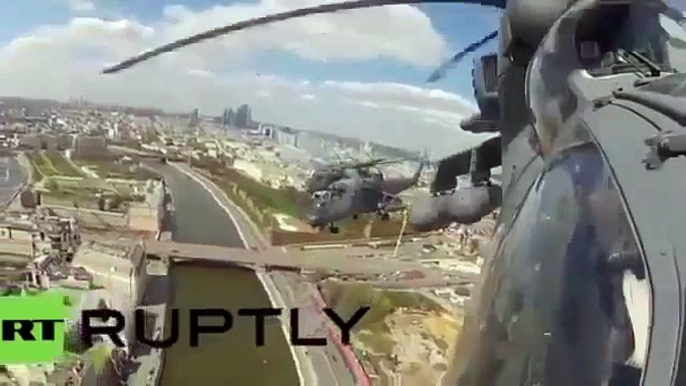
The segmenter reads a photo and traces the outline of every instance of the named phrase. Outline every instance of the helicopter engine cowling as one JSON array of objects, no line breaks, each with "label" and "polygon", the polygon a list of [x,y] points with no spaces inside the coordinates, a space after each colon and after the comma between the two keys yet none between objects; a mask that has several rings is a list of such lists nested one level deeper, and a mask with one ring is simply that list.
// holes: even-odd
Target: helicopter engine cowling
[{"label": "helicopter engine cowling", "polygon": [[499,185],[486,186],[468,187],[456,190],[452,195],[448,196],[448,200],[446,204],[446,209],[452,221],[461,224],[472,224],[477,222],[490,213],[500,205],[501,190]]},{"label": "helicopter engine cowling", "polygon": [[309,179],[306,184],[308,192],[313,193],[318,191],[322,191],[328,189],[331,184],[336,181],[344,177],[344,173],[337,171],[315,171]]},{"label": "helicopter engine cowling", "polygon": [[447,214],[444,208],[447,201],[447,196],[434,196],[430,197],[417,198],[411,207],[409,219],[414,229],[418,231],[425,232],[437,230],[449,225],[450,221],[445,215]]},{"label": "helicopter engine cowling", "polygon": [[483,185],[479,186],[461,188],[449,194],[433,196],[428,198],[416,200],[411,209],[410,220],[414,229],[421,232],[437,230],[446,227],[452,223],[467,224],[476,223],[501,205],[502,190],[499,185]]}]

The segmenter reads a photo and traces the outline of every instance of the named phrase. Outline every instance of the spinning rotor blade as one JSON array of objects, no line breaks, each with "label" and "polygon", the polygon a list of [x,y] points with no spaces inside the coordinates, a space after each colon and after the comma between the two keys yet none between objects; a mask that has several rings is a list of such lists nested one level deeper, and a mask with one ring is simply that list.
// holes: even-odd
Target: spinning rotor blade
[{"label": "spinning rotor blade", "polygon": [[358,169],[366,168],[380,165],[391,164],[395,163],[402,162],[402,160],[393,160],[377,159],[379,160],[375,160],[367,162],[360,163],[353,166],[353,168]]},{"label": "spinning rotor blade", "polygon": [[491,33],[478,41],[473,43],[469,45],[464,49],[456,54],[449,60],[444,63],[430,75],[426,82],[429,83],[433,83],[443,78],[446,74],[448,70],[465,58],[468,54],[472,53],[488,42],[494,39],[499,35],[497,30]]},{"label": "spinning rotor blade", "polygon": [[380,159],[374,159],[367,161],[342,161],[338,163],[332,165],[332,167],[335,167],[344,169],[353,168],[357,168],[362,167],[366,165],[371,165],[376,163],[379,162],[385,161],[385,159],[378,158]]},{"label": "spinning rotor blade", "polygon": [[310,15],[329,13],[340,11],[383,6],[397,4],[442,3],[459,3],[474,4],[504,8],[507,0],[463,0],[459,1],[439,0],[355,0],[344,2],[307,7],[246,20],[210,30],[166,44],[157,48],[144,52],[103,70],[104,74],[116,73],[129,68],[139,63],[168,52],[174,51],[179,48],[197,43],[237,31],[253,27]]},{"label": "spinning rotor blade", "polygon": [[343,162],[336,164],[330,165],[330,169],[333,170],[356,169],[356,170],[363,169],[375,166],[402,162],[405,160],[389,160],[381,158],[377,159],[373,159],[369,161],[357,162]]}]

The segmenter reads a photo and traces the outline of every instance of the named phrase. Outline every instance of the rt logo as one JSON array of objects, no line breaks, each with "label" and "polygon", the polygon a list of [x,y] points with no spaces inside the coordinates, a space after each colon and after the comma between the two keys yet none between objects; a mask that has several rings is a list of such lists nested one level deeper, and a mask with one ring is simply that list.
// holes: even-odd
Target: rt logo
[{"label": "rt logo", "polygon": [[33,296],[0,296],[0,364],[23,364],[53,362],[64,355],[64,339],[65,319],[67,315],[62,294],[40,294]]}]

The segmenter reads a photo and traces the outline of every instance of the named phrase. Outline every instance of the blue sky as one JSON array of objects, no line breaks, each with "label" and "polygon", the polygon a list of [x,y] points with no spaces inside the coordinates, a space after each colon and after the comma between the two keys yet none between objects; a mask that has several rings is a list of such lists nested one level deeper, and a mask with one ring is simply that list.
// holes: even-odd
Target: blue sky
[{"label": "blue sky", "polygon": [[[473,142],[479,140],[459,131],[458,122],[473,110],[470,73],[473,59],[496,49],[495,43],[491,42],[454,69],[440,83],[427,85],[425,79],[441,61],[497,28],[498,10],[470,5],[438,4],[355,11],[336,16],[300,21],[287,25],[242,33],[155,59],[114,78],[104,78],[96,73],[102,65],[194,32],[280,9],[295,8],[323,2],[319,0],[272,0],[235,2],[204,0],[24,0],[13,2],[0,2],[0,13],[13,15],[0,26],[0,40],[6,48],[0,60],[0,80],[7,78],[5,89],[18,95],[63,98],[79,95],[105,102],[153,105],[173,110],[184,110],[199,106],[202,112],[216,114],[226,107],[244,102],[253,104],[256,118],[307,128],[341,131],[375,140],[389,138],[390,129],[383,130],[378,127],[393,127],[396,133],[393,140],[407,148],[434,144],[445,145],[445,133]],[[429,130],[436,124],[443,134]],[[321,104],[313,110],[313,101]],[[21,63],[23,68],[10,67]]]}]

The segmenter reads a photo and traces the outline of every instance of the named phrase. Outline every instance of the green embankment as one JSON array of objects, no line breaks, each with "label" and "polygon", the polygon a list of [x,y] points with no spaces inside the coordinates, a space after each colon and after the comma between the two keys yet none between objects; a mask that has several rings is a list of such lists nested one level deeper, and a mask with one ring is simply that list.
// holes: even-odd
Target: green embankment
[{"label": "green embankment", "polygon": [[273,227],[274,221],[273,217],[263,208],[258,207],[255,202],[246,192],[242,190],[238,184],[234,183],[212,176],[212,180],[224,191],[232,202],[241,207],[250,218],[260,229],[264,230]]},{"label": "green embankment", "polygon": [[355,311],[364,306],[371,307],[357,326],[361,330],[367,330],[375,332],[387,332],[388,328],[384,319],[400,307],[411,309],[429,311],[440,313],[445,311],[440,305],[428,298],[416,292],[374,289],[371,285],[362,283],[350,284],[343,284],[330,281],[322,283],[321,290],[327,304],[336,310],[338,314],[346,320],[352,316]]},{"label": "green embankment", "polygon": [[403,308],[428,312],[443,313],[444,309],[434,301],[416,292],[374,289],[371,285],[361,283],[351,284],[343,284],[330,281],[326,281],[321,286],[321,290],[327,304],[334,309],[343,319],[348,320],[360,307],[369,306],[369,310],[363,317],[353,331],[363,344],[377,353],[390,353],[395,343],[394,339],[389,335],[390,329],[386,322],[386,318],[398,309]]},{"label": "green embankment", "polygon": [[212,159],[203,159],[201,160],[193,160],[192,166],[204,170],[215,183],[238,205],[248,214],[255,223],[263,229],[271,228],[274,224],[273,213],[282,213],[294,217],[300,217],[302,212],[299,208],[298,203],[303,201],[303,197],[295,188],[275,189],[265,185],[247,176],[232,168],[223,166],[220,161]]},{"label": "green embankment", "polygon": [[43,157],[47,159],[48,162],[56,172],[60,175],[71,177],[83,177],[83,173],[79,170],[68,160],[61,153],[53,151],[48,151],[43,153]]},{"label": "green embankment", "polygon": [[100,178],[127,179],[142,181],[160,178],[160,174],[148,169],[131,164],[121,164],[112,159],[104,159],[102,160],[76,160],[75,162],[80,165],[88,168],[95,172]]},{"label": "green embankment", "polygon": [[210,170],[215,179],[221,182],[226,187],[234,184],[254,201],[255,205],[260,209],[284,214],[295,217],[300,217],[301,213],[297,204],[298,197],[298,193],[295,188],[275,189],[265,185],[245,175],[234,169],[228,167],[223,170]]},{"label": "green embankment", "polygon": [[32,171],[31,176],[34,182],[39,182],[43,179],[43,175],[35,162],[33,162],[33,160],[29,155],[30,164]]},{"label": "green embankment", "polygon": [[57,176],[72,177],[83,177],[83,174],[70,163],[61,153],[54,151],[35,151],[27,154],[32,166],[36,180],[40,180],[45,177],[53,177]]},{"label": "green embankment", "polygon": [[52,165],[48,163],[49,161],[40,151],[36,151],[28,154],[27,155],[30,160],[36,174],[42,178],[57,175],[57,172]]},{"label": "green embankment", "polygon": [[[27,154],[33,169],[33,177],[36,182],[43,181],[43,187],[48,191],[44,193],[46,199],[53,199],[52,203],[58,205],[71,205],[74,201],[82,207],[97,208],[97,193],[108,192],[112,195],[111,209],[118,210],[124,202],[142,201],[144,197],[134,196],[130,188],[126,185],[114,186],[103,180],[89,177],[76,167],[60,153],[55,151],[35,151]],[[131,172],[127,170],[127,174],[114,175],[114,177],[125,178],[138,177],[134,179],[141,180],[158,177],[158,174],[139,167],[137,171]],[[102,165],[112,170],[111,161],[102,161]]]}]

